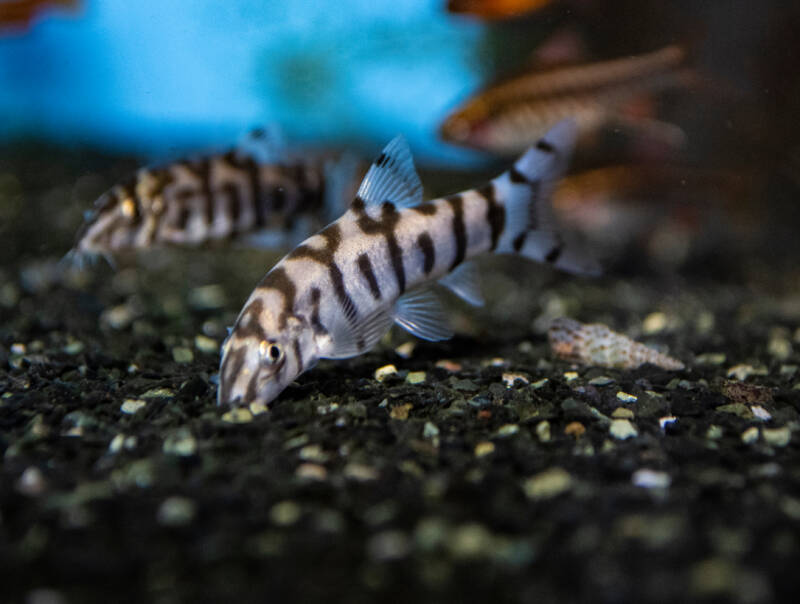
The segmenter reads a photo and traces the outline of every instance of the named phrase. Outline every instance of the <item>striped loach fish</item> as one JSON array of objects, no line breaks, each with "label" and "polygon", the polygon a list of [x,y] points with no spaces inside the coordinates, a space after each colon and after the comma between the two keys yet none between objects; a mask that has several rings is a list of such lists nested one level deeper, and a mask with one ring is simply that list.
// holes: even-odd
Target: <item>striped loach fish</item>
[{"label": "striped loach fish", "polygon": [[251,294],[221,349],[218,397],[219,404],[268,403],[277,397],[290,382],[322,358],[339,359],[358,355],[371,349],[395,322],[421,339],[436,341],[451,337],[446,314],[431,289],[437,282],[475,306],[483,303],[471,259],[484,253],[517,254],[576,273],[597,273],[598,265],[579,256],[550,226],[547,200],[568,159],[574,139],[574,126],[568,120],[556,126],[507,171],[481,188],[426,202],[422,201],[422,187],[405,140],[396,137],[370,167],[347,213],[289,253],[266,275]]},{"label": "striped loach fish", "polygon": [[[322,155],[293,159],[274,149],[271,142],[265,142],[263,148],[243,145],[227,152],[177,161],[158,167],[143,167],[127,182],[116,185],[97,199],[92,210],[88,211],[73,248],[65,258],[79,266],[102,255],[113,265],[113,255],[121,251],[169,245],[197,245],[217,240],[234,240],[264,247],[291,247],[340,214],[355,189],[357,162],[348,156],[336,158]],[[262,133],[257,131],[248,142],[255,143]]]},{"label": "striped loach fish", "polygon": [[575,65],[554,67],[530,72],[489,87],[468,100],[447,117],[440,128],[440,134],[445,141],[498,154],[515,154],[525,149],[561,120],[568,118],[576,122],[579,137],[584,137],[609,124],[621,125],[676,144],[682,141],[683,133],[675,126],[651,119],[626,115],[624,109],[635,101],[656,92],[689,84],[693,79],[693,72],[683,66],[685,53],[679,46],[668,46],[651,53],[606,61]]}]

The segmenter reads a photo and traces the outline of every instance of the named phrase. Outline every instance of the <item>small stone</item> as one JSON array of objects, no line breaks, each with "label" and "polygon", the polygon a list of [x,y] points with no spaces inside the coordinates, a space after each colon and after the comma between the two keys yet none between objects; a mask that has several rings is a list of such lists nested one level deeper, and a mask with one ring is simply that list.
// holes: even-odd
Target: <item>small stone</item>
[{"label": "small stone", "polygon": [[614,383],[615,379],[608,376],[602,376],[602,375],[591,379],[588,383],[593,386],[598,386],[600,387],[607,386]]},{"label": "small stone", "polygon": [[191,349],[184,347],[174,347],[172,350],[172,356],[174,361],[178,363],[191,363],[194,359],[194,355]]},{"label": "small stone", "polygon": [[321,465],[313,463],[303,463],[296,469],[295,474],[298,478],[307,480],[324,481],[327,477],[327,471],[325,467]]},{"label": "small stone", "polygon": [[374,375],[374,379],[380,382],[382,382],[389,377],[398,374],[397,369],[394,364],[389,364],[379,368],[375,370]]},{"label": "small stone", "polygon": [[769,421],[772,417],[769,411],[763,407],[759,405],[753,405],[750,409],[755,417],[763,421]]},{"label": "small stone", "polygon": [[411,358],[416,347],[416,341],[408,341],[395,348],[395,353],[403,359],[407,359]]},{"label": "small stone", "polygon": [[706,438],[713,440],[717,440],[723,437],[724,432],[721,426],[711,424],[706,432]]},{"label": "small stone", "polygon": [[121,304],[106,310],[100,315],[100,322],[116,330],[122,330],[128,327],[137,318],[138,313],[132,309],[128,304]]},{"label": "small stone", "polygon": [[253,416],[258,416],[269,411],[269,407],[265,403],[258,401],[260,402],[253,402],[249,404],[248,408]]},{"label": "small stone", "polygon": [[298,452],[298,456],[301,460],[318,463],[324,463],[328,461],[330,457],[329,453],[324,452],[321,446],[317,444],[310,444],[302,447]]},{"label": "small stone", "polygon": [[491,454],[495,451],[495,445],[490,441],[482,441],[476,444],[474,451],[475,456],[480,458]]},{"label": "small stone", "polygon": [[781,335],[775,335],[768,340],[767,350],[768,354],[780,361],[784,361],[790,357],[792,353],[792,345],[788,338]]},{"label": "small stone", "polygon": [[752,375],[767,375],[768,371],[766,367],[761,366],[757,367],[747,364],[738,364],[727,369],[727,377],[734,377],[740,381],[744,381]]},{"label": "small stone", "polygon": [[189,457],[194,455],[197,450],[197,441],[191,433],[188,428],[180,428],[167,436],[162,446],[163,453],[185,457]]},{"label": "small stone", "polygon": [[335,412],[341,406],[337,403],[333,402],[323,405],[317,406],[317,413],[320,415],[328,415]]},{"label": "small stone", "polygon": [[143,393],[140,397],[144,399],[157,398],[172,398],[176,395],[173,391],[167,388],[154,388]]},{"label": "small stone", "polygon": [[429,438],[427,439],[438,437],[440,432],[438,427],[433,423],[428,421],[424,424],[423,431],[423,438]]},{"label": "small stone", "polygon": [[564,430],[564,434],[568,436],[572,436],[577,439],[586,432],[586,428],[582,423],[577,421],[573,421],[566,426]]},{"label": "small stone", "polygon": [[744,419],[753,419],[753,414],[750,408],[746,405],[742,403],[730,403],[732,404],[721,405],[714,408],[718,412],[729,413],[740,417]]},{"label": "small stone", "polygon": [[131,415],[135,414],[146,406],[147,402],[143,400],[139,399],[125,399],[120,408],[121,412],[127,414]]},{"label": "small stone", "polygon": [[795,498],[787,495],[781,498],[780,503],[780,507],[783,512],[793,520],[800,521],[800,499]]},{"label": "small stone", "polygon": [[758,440],[759,434],[759,429],[754,426],[747,429],[742,433],[740,437],[742,441],[746,444],[750,444],[754,443]]},{"label": "small stone", "polygon": [[792,378],[796,374],[798,370],[798,365],[789,365],[785,364],[780,366],[779,373],[780,375],[788,378]]},{"label": "small stone", "polygon": [[536,434],[540,441],[541,442],[549,442],[551,439],[551,427],[549,421],[544,420],[539,422],[536,426]]},{"label": "small stone", "polygon": [[563,468],[554,467],[532,476],[523,482],[523,490],[528,498],[536,500],[543,500],[553,498],[569,490],[572,486],[572,478]]},{"label": "small stone", "polygon": [[521,384],[526,385],[530,383],[528,378],[525,375],[517,373],[506,372],[502,374],[502,380],[507,388],[511,388],[515,386],[516,382],[520,382]]},{"label": "small stone", "polygon": [[415,371],[413,372],[409,372],[406,377],[406,382],[413,385],[425,382],[426,380],[426,371]]},{"label": "small stone", "polygon": [[452,382],[452,387],[457,390],[467,392],[476,392],[479,388],[474,382],[468,379],[459,379]]},{"label": "small stone", "polygon": [[768,387],[751,384],[740,381],[725,381],[720,388],[721,393],[727,398],[733,402],[750,404],[755,403],[767,403],[772,401],[773,397],[773,390]]},{"label": "small stone", "polygon": [[668,319],[665,313],[661,312],[653,312],[644,319],[642,326],[643,333],[647,335],[652,335],[663,331],[667,327]]},{"label": "small stone", "polygon": [[195,335],[194,345],[197,350],[205,354],[217,354],[220,349],[219,342],[215,339],[202,334]]},{"label": "small stone", "polygon": [[16,484],[16,490],[22,494],[31,497],[35,497],[40,495],[47,489],[47,484],[41,471],[36,466],[30,466],[22,473]]},{"label": "small stone", "polygon": [[634,418],[634,412],[628,408],[618,407],[612,412],[611,417],[617,419],[629,419],[629,420]]},{"label": "small stone", "polygon": [[476,523],[469,523],[458,527],[452,533],[447,545],[450,552],[453,557],[461,559],[477,558],[485,555],[492,549],[493,539],[491,533],[483,525]]},{"label": "small stone", "polygon": [[576,380],[579,376],[578,372],[572,371],[568,371],[563,374],[564,379],[568,382],[570,382]]},{"label": "small stone", "polygon": [[61,350],[66,354],[71,355],[75,355],[79,354],[83,351],[85,347],[84,343],[78,340],[71,339]]},{"label": "small stone", "polygon": [[191,308],[198,310],[214,310],[223,308],[226,304],[226,297],[225,290],[221,284],[211,284],[194,288],[188,292],[188,303]]},{"label": "small stone", "polygon": [[624,440],[638,436],[638,431],[634,425],[627,419],[615,419],[611,421],[609,432],[613,437],[619,440]]},{"label": "small stone", "polygon": [[410,410],[413,409],[413,405],[410,403],[406,403],[404,404],[398,405],[391,408],[390,413],[390,418],[398,420],[407,420],[409,415]]},{"label": "small stone", "polygon": [[166,499],[159,507],[157,514],[157,518],[159,523],[164,526],[177,527],[185,526],[191,523],[196,514],[196,505],[194,501],[188,498],[180,496],[173,496]]},{"label": "small stone", "polygon": [[293,501],[289,500],[285,500],[275,504],[270,508],[269,517],[273,524],[284,527],[293,525],[300,519],[302,511],[299,505]]},{"label": "small stone", "polygon": [[229,423],[237,424],[250,423],[254,417],[248,408],[238,407],[228,411],[222,415],[222,421]]},{"label": "small stone", "polygon": [[762,433],[765,441],[771,446],[782,447],[788,445],[791,439],[791,429],[787,426],[772,429],[768,428],[764,428]]},{"label": "small stone", "polygon": [[346,478],[362,482],[377,480],[379,477],[379,472],[371,466],[365,464],[354,462],[349,462],[343,469],[343,474]]},{"label": "small stone", "polygon": [[539,389],[541,388],[549,382],[549,378],[543,378],[531,384],[532,389]]},{"label": "small stone", "polygon": [[435,367],[438,368],[443,369],[449,372],[454,373],[462,370],[462,365],[456,362],[447,359],[443,359],[435,362]]},{"label": "small stone", "polygon": [[380,561],[388,561],[401,559],[408,555],[410,548],[410,542],[408,536],[403,532],[396,530],[388,530],[375,534],[367,543],[367,551],[370,558]]},{"label": "small stone", "polygon": [[283,448],[288,451],[296,448],[301,447],[307,444],[310,440],[307,434],[300,434],[289,439],[284,443]]},{"label": "small stone", "polygon": [[125,441],[125,435],[120,433],[113,438],[109,444],[108,451],[111,455],[116,454],[122,450],[123,445]]},{"label": "small stone", "polygon": [[498,438],[499,437],[503,438],[515,435],[519,432],[519,426],[516,424],[510,424],[505,424],[499,428],[495,434]]},{"label": "small stone", "polygon": [[670,425],[678,421],[678,418],[675,416],[664,416],[658,419],[659,423],[661,429],[664,430],[667,425]]},{"label": "small stone", "polygon": [[695,363],[703,365],[711,365],[718,366],[724,364],[727,359],[726,353],[713,352],[704,353],[695,357]]},{"label": "small stone", "polygon": [[632,403],[637,401],[638,397],[634,395],[621,391],[616,393],[616,398],[622,402],[627,403]]},{"label": "small stone", "polygon": [[632,483],[636,486],[644,488],[666,488],[670,486],[671,482],[671,478],[668,473],[645,468],[636,471],[632,476]]}]

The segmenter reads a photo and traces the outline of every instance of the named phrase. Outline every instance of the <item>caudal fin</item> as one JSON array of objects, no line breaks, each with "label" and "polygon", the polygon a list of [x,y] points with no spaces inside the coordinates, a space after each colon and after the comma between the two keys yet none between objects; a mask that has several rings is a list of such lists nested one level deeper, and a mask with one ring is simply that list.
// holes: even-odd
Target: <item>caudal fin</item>
[{"label": "caudal fin", "polygon": [[571,120],[563,120],[556,125],[520,158],[516,161],[511,169],[493,181],[495,187],[503,192],[506,215],[506,227],[497,252],[516,253],[535,261],[548,263],[564,271],[581,274],[597,274],[601,272],[599,264],[582,251],[576,244],[569,241],[557,231],[550,206],[550,197],[559,179],[566,169],[576,138],[576,124]]}]

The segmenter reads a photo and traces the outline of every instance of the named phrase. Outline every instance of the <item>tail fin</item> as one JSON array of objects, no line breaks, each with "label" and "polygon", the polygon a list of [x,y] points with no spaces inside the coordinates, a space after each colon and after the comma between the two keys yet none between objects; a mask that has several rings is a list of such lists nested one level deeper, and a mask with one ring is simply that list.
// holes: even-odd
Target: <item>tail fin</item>
[{"label": "tail fin", "polygon": [[494,180],[495,186],[505,190],[506,228],[497,251],[517,253],[534,261],[549,263],[564,271],[581,274],[600,274],[599,264],[582,252],[578,246],[565,240],[556,230],[549,200],[557,182],[566,169],[576,138],[576,124],[571,120],[563,120],[556,125],[522,156],[509,171]]}]

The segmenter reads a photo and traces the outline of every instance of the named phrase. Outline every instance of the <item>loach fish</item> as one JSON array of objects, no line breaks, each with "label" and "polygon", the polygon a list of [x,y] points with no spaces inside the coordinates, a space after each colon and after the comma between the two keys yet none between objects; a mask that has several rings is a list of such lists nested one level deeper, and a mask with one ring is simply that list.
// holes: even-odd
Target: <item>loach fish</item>
[{"label": "loach fish", "polygon": [[678,46],[668,46],[651,53],[612,60],[578,65],[555,67],[524,74],[490,87],[469,100],[447,117],[440,128],[441,138],[452,143],[500,154],[515,154],[529,146],[560,120],[570,118],[575,120],[579,137],[586,136],[613,122],[677,144],[682,141],[683,134],[676,126],[650,119],[625,115],[625,107],[647,95],[665,89],[688,84],[694,78],[691,70],[682,66],[686,53]]},{"label": "loach fish", "polygon": [[249,297],[221,349],[218,404],[267,403],[276,398],[288,384],[322,358],[339,359],[356,356],[371,349],[395,322],[421,339],[436,341],[452,337],[445,312],[430,288],[438,282],[471,304],[483,303],[472,258],[485,253],[516,254],[576,273],[595,274],[599,266],[583,257],[552,229],[547,199],[568,160],[574,140],[574,125],[566,120],[555,127],[505,172],[484,187],[425,202],[408,146],[402,137],[394,139],[371,166],[346,214],[297,247],[269,271]]},{"label": "loach fish", "polygon": [[273,141],[258,141],[266,136],[257,130],[244,145],[224,153],[203,156],[190,160],[181,160],[158,167],[142,167],[129,181],[116,185],[96,200],[76,238],[76,244],[66,257],[82,267],[84,260],[103,256],[113,265],[113,254],[124,250],[148,248],[163,245],[196,245],[210,241],[231,239],[265,247],[294,245],[338,215],[355,189],[357,162],[347,155],[337,158],[319,156],[309,160],[287,159],[285,153],[278,153]]}]

